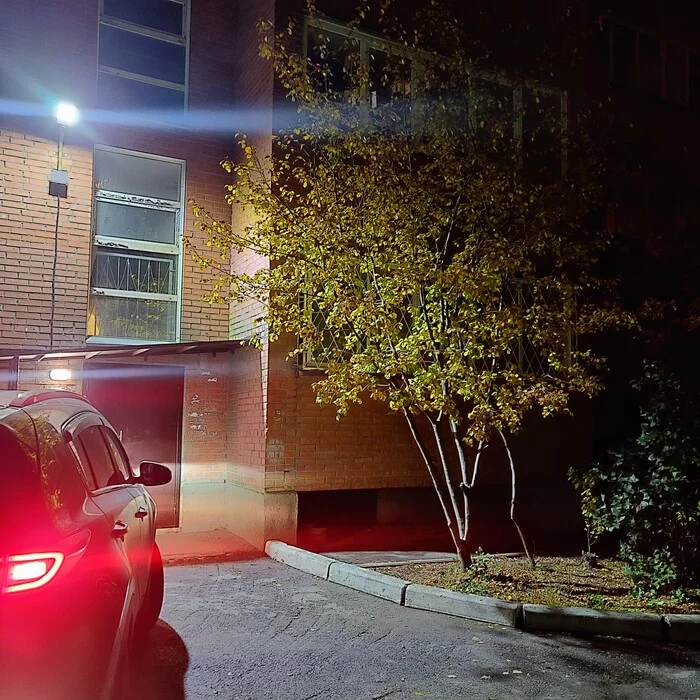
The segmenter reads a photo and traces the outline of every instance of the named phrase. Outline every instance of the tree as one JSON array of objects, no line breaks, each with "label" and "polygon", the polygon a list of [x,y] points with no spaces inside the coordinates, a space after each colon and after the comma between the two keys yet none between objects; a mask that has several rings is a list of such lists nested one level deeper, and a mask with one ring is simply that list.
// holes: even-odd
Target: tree
[{"label": "tree", "polygon": [[[272,342],[287,332],[299,338],[293,354],[313,359],[326,373],[314,386],[319,401],[335,404],[340,415],[367,398],[383,401],[404,416],[437,492],[461,564],[470,563],[470,496],[478,478],[483,451],[492,443],[502,444],[511,470],[511,518],[531,559],[530,545],[516,517],[517,471],[507,436],[520,430],[526,415],[535,410],[547,416],[568,411],[569,398],[574,391],[590,396],[599,391],[601,359],[576,344],[577,337],[625,322],[622,313],[598,300],[605,287],[595,276],[596,255],[604,239],[587,222],[601,192],[589,160],[579,159],[581,142],[564,133],[561,92],[551,88],[518,86],[475,62],[456,22],[428,2],[409,32],[390,19],[385,3],[372,4],[381,34],[367,41],[354,28],[346,38],[317,27],[312,6],[306,58],[288,43],[295,27],[275,36],[263,25],[261,54],[273,62],[277,77],[298,109],[294,122],[273,137],[272,155],[263,158],[245,136],[240,136],[240,158],[223,164],[234,176],[228,202],[253,212],[253,223],[241,231],[210,217],[195,203],[195,213],[215,255],[194,254],[201,266],[218,272],[209,300],[256,298],[265,305],[264,331]],[[218,257],[249,248],[269,258],[270,266],[253,275],[234,275],[218,264]],[[515,97],[527,102],[527,116],[515,123]],[[356,21],[369,17],[370,2],[359,6]]]}]

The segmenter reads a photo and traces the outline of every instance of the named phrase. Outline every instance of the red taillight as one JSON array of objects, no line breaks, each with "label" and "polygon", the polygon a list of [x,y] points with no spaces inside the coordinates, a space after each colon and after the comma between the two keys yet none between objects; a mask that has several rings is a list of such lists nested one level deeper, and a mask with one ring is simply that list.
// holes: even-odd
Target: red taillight
[{"label": "red taillight", "polygon": [[59,552],[14,555],[7,557],[7,568],[5,584],[3,588],[4,592],[9,593],[39,588],[53,579],[64,561],[64,555]]}]

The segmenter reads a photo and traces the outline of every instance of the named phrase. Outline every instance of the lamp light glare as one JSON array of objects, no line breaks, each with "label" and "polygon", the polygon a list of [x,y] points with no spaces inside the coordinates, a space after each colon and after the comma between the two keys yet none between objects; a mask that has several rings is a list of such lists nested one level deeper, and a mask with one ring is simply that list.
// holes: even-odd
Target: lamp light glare
[{"label": "lamp light glare", "polygon": [[74,125],[78,122],[80,114],[78,109],[74,104],[66,102],[61,102],[56,106],[55,113],[56,119],[58,124],[65,127],[69,127]]},{"label": "lamp light glare", "polygon": [[55,368],[50,370],[49,375],[50,380],[55,381],[69,381],[72,377],[72,373],[70,369],[66,368]]}]

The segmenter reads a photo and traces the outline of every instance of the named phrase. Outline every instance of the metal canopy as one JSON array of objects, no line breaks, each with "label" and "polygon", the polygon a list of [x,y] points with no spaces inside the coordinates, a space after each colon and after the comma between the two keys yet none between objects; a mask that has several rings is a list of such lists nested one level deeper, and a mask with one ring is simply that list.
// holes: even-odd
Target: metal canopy
[{"label": "metal canopy", "polygon": [[100,346],[92,345],[75,348],[50,350],[33,348],[0,348],[0,362],[4,361],[33,360],[82,358],[87,359],[113,357],[134,357],[208,353],[233,352],[237,349],[250,343],[244,340],[152,344],[144,345],[108,345]]}]

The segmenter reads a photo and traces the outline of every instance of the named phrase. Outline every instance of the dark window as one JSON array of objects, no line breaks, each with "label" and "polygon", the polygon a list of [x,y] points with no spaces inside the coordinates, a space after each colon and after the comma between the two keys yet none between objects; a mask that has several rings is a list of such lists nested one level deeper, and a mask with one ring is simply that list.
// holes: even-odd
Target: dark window
[{"label": "dark window", "polygon": [[515,121],[512,86],[488,80],[476,79],[471,94],[471,102],[472,116],[477,137],[495,145],[502,144],[508,147],[513,143]]},{"label": "dark window", "polygon": [[95,153],[95,189],[179,202],[181,196],[182,164],[123,152],[98,149]]},{"label": "dark window", "polygon": [[186,51],[185,46],[157,39],[102,24],[100,31],[100,50],[99,61],[102,66],[134,73],[174,83],[184,83],[185,75]]},{"label": "dark window", "polygon": [[111,429],[104,427],[102,431],[109,450],[113,460],[124,480],[128,480],[130,476],[129,460],[122,447],[118,439]]},{"label": "dark window", "polygon": [[700,113],[700,54],[692,52],[689,55],[689,97],[691,106],[695,111]]},{"label": "dark window", "polygon": [[645,34],[639,34],[638,41],[638,62],[637,66],[638,86],[641,91],[652,96],[661,97],[661,79],[662,73],[661,50],[661,43],[659,39]]},{"label": "dark window", "polygon": [[179,35],[183,34],[183,5],[173,0],[103,0],[103,15],[131,22],[143,26]]},{"label": "dark window", "polygon": [[[98,77],[98,103],[104,109],[124,110],[143,109],[176,110],[181,113],[184,108],[185,96],[184,90],[173,89],[99,72]],[[155,114],[148,115],[157,118]]]},{"label": "dark window", "polygon": [[636,38],[635,34],[631,29],[619,25],[615,25],[613,31],[613,44],[612,48],[613,58],[613,79],[615,83],[627,87],[636,87]]},{"label": "dark window", "polygon": [[125,478],[116,470],[110,453],[101,432],[100,427],[96,426],[91,426],[80,432],[76,439],[82,446],[88,459],[97,489],[121,484],[125,482]]},{"label": "dark window", "polygon": [[369,83],[371,106],[376,107],[389,102],[393,99],[409,97],[411,93],[411,63],[409,59],[383,51],[369,48]]},{"label": "dark window", "polygon": [[562,140],[562,99],[560,94],[523,88],[523,165],[526,171],[542,179],[547,180],[559,178],[562,174],[563,147]]},{"label": "dark window", "polygon": [[307,57],[311,75],[317,89],[324,92],[340,94],[346,93],[352,86],[359,64],[360,54],[359,42],[352,38],[310,27],[307,46]]},{"label": "dark window", "polygon": [[684,47],[673,44],[665,44],[665,98],[679,104],[687,104],[687,89],[688,81],[686,51]]}]

